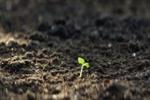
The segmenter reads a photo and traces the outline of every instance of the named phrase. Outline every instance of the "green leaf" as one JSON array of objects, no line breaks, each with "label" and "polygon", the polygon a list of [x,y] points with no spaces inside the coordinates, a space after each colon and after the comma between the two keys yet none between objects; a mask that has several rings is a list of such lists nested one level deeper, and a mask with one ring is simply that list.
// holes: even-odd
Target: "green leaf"
[{"label": "green leaf", "polygon": [[78,57],[78,63],[82,65],[86,62],[85,61],[84,58],[80,57]]},{"label": "green leaf", "polygon": [[90,67],[89,63],[85,63],[81,66],[88,68]]}]

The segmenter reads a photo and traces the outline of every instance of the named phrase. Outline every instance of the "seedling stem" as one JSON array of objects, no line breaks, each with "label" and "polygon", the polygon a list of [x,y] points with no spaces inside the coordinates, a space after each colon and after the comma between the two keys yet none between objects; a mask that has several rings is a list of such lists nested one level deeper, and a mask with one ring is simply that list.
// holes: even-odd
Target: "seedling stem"
[{"label": "seedling stem", "polygon": [[81,78],[82,77],[83,69],[86,68],[88,69],[90,66],[88,62],[86,62],[84,58],[78,57],[78,62],[81,66],[80,75],[79,77]]}]

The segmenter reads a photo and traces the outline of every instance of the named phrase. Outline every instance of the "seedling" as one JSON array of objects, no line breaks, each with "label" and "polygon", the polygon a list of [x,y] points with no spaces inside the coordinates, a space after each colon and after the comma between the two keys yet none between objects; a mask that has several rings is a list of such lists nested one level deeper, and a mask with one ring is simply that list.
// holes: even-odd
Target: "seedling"
[{"label": "seedling", "polygon": [[80,57],[78,57],[78,62],[81,66],[80,77],[79,75],[80,79],[82,77],[83,69],[88,69],[90,66],[88,62],[86,62],[84,58]]}]

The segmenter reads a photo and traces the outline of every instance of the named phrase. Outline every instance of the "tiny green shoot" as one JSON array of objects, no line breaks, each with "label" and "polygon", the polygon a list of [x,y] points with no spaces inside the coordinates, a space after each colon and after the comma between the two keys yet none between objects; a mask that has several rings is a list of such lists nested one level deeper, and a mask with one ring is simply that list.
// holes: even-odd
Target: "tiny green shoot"
[{"label": "tiny green shoot", "polygon": [[79,75],[80,79],[82,77],[83,69],[88,69],[90,66],[88,62],[86,62],[84,58],[80,57],[78,57],[78,62],[81,66],[80,77]]}]

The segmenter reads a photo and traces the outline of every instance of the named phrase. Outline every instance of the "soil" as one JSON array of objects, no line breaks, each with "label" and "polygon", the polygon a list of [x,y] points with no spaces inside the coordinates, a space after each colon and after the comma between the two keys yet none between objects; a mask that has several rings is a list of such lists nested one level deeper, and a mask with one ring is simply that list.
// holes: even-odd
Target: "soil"
[{"label": "soil", "polygon": [[[70,0],[16,0],[1,0],[0,5],[0,27],[1,31],[0,36],[0,100],[149,100],[150,98],[150,27],[149,10],[148,6],[150,3],[145,0],[113,0],[115,1],[107,0],[97,0],[93,1],[87,0],[83,1],[77,0],[76,1]],[[85,58],[90,64],[90,68],[84,70],[82,78],[79,78],[80,66],[76,61],[79,56]]]}]

